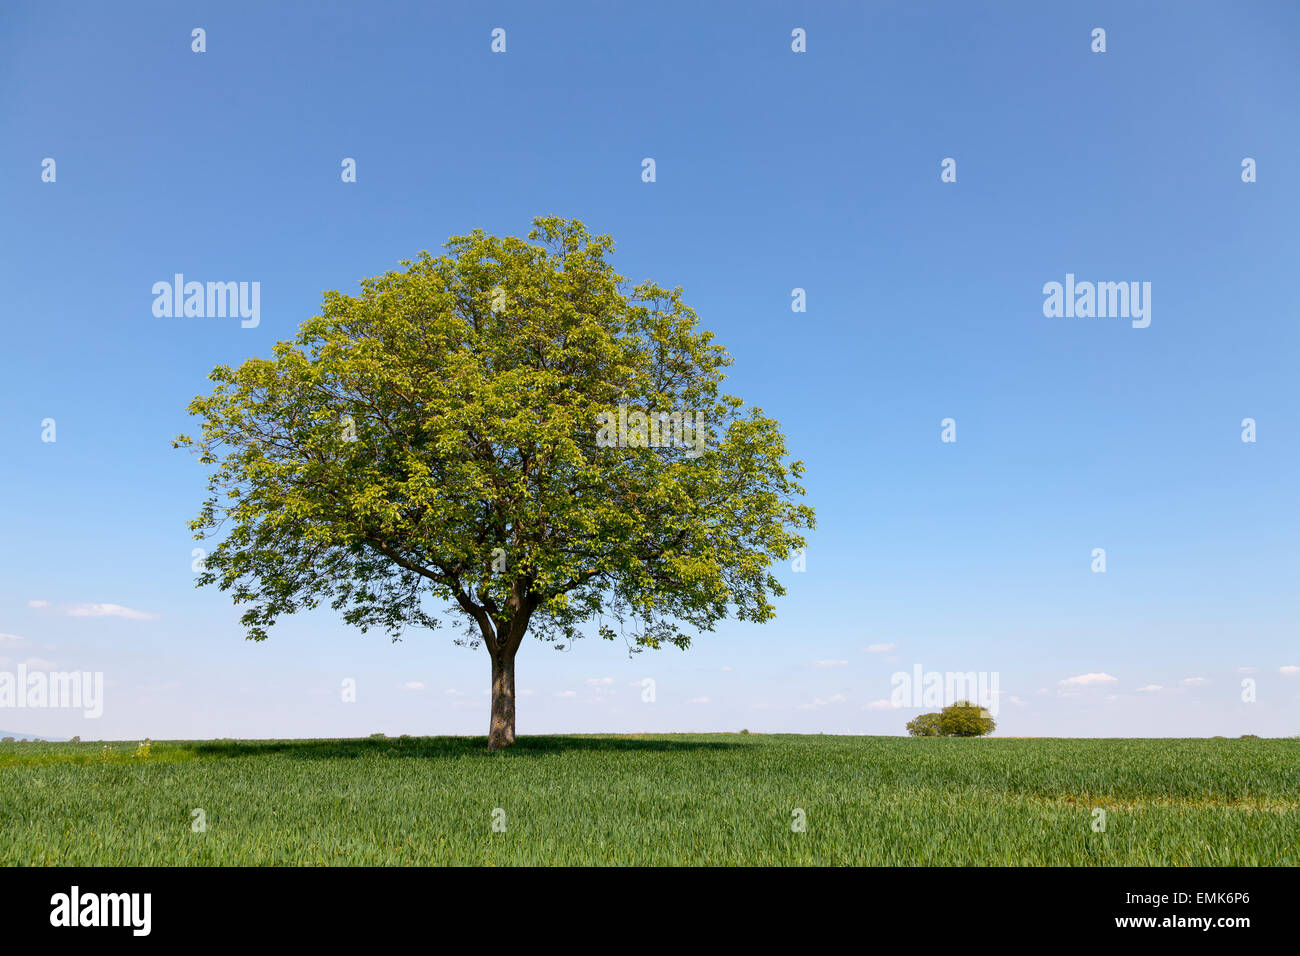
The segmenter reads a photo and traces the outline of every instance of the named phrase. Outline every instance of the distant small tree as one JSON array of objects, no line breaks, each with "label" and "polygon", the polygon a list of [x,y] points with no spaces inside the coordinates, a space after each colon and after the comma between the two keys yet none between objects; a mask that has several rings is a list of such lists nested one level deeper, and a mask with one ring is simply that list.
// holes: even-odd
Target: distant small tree
[{"label": "distant small tree", "polygon": [[940,735],[940,727],[941,715],[937,713],[930,713],[920,715],[906,724],[909,735],[916,737],[932,737]]},{"label": "distant small tree", "polygon": [[968,700],[957,702],[943,709],[939,717],[939,734],[943,736],[970,737],[987,735],[995,729],[996,723],[987,710]]}]

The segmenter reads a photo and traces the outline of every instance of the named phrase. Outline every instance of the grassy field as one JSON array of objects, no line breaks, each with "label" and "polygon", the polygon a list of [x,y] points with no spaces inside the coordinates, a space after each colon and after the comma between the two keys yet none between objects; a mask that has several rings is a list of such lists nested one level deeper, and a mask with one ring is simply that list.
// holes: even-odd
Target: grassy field
[{"label": "grassy field", "polygon": [[[382,738],[339,740],[117,743],[0,743],[0,864],[62,865],[379,864],[689,864],[1300,865],[1300,739],[948,739],[726,734],[716,735],[524,737],[506,754],[488,755],[482,738]],[[1093,832],[1094,808],[1106,811],[1105,832]],[[193,831],[193,810],[203,809],[206,832]],[[503,809],[505,832],[492,831],[493,813]],[[805,832],[792,830],[795,809],[804,811]]]}]

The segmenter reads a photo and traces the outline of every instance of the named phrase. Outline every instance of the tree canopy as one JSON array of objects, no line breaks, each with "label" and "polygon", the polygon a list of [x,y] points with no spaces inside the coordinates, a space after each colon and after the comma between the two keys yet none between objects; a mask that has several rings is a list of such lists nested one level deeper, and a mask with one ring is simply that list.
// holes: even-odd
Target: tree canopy
[{"label": "tree canopy", "polygon": [[198,538],[218,538],[197,581],[231,592],[249,639],[263,640],[279,616],[326,603],[359,629],[381,628],[392,637],[454,621],[460,642],[485,646],[493,662],[493,705],[488,746],[503,747],[514,740],[514,657],[526,633],[563,646],[591,624],[608,640],[623,633],[635,649],[687,645],[726,616],[759,623],[774,616],[773,598],[785,592],[770,567],[806,544],[799,531],[814,526],[813,510],[800,502],[802,463],[790,460],[777,422],[720,389],[731,359],[674,288],[628,283],[607,261],[614,243],[572,219],[537,218],[527,239],[474,233],[450,239],[438,258],[423,252],[399,269],[362,281],[359,295],[326,292],[321,314],[304,322],[294,340],[276,343],[271,356],[213,369],[213,389],[188,407],[202,423],[202,437],[178,436],[211,469],[206,500],[191,527]]},{"label": "tree canopy", "polygon": [[990,734],[996,729],[996,722],[988,710],[970,701],[959,701],[935,713],[922,714],[907,723],[908,735],[922,737],[935,736],[975,737]]}]

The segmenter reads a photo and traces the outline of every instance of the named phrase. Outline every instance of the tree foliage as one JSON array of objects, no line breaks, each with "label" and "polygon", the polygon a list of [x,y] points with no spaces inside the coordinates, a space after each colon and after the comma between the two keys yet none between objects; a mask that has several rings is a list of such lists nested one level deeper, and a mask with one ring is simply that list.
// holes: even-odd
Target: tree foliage
[{"label": "tree foliage", "polygon": [[991,734],[996,727],[995,721],[988,710],[970,701],[959,701],[935,713],[922,714],[906,724],[909,736],[922,737],[944,736],[951,737],[971,737]]},{"label": "tree foliage", "polygon": [[909,735],[916,737],[931,737],[940,735],[940,713],[929,713],[920,715],[907,723],[906,727]]},{"label": "tree foliage", "polygon": [[[607,263],[613,240],[589,234],[581,222],[550,217],[537,219],[527,239],[473,233],[451,239],[438,258],[425,253],[399,270],[361,281],[360,295],[326,292],[321,314],[305,322],[293,340],[276,343],[272,356],[214,369],[212,393],[195,399],[188,410],[202,422],[202,437],[177,436],[211,468],[207,498],[191,527],[199,538],[217,537],[198,582],[231,592],[249,639],[263,640],[279,616],[326,603],[359,629],[381,628],[392,637],[454,620],[462,641],[511,658],[526,632],[563,646],[592,621],[607,640],[622,631],[635,649],[682,646],[726,616],[759,623],[774,616],[772,598],[785,592],[769,568],[805,544],[798,530],[813,527],[813,511],[799,502],[802,463],[790,460],[777,422],[720,389],[730,357],[682,300],[682,291],[647,282],[632,286]],[[702,416],[698,448],[603,446],[597,440],[599,413],[612,414],[621,406],[654,415],[692,410]]]}]

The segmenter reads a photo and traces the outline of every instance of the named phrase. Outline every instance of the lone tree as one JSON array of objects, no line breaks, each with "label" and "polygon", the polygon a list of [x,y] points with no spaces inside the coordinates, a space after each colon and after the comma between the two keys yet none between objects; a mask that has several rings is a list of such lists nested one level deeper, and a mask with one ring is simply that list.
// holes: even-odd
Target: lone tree
[{"label": "lone tree", "polygon": [[536,218],[527,239],[473,233],[448,240],[444,255],[401,262],[404,269],[361,281],[361,295],[325,293],[322,314],[303,323],[294,341],[276,343],[273,356],[213,369],[214,390],[188,407],[202,421],[202,438],[176,437],[212,468],[206,502],[191,526],[196,538],[218,537],[197,582],[230,591],[250,640],[264,640],[278,616],[327,603],[352,626],[383,628],[395,641],[410,627],[435,628],[446,615],[459,625],[458,644],[484,645],[492,662],[489,749],[506,748],[515,738],[515,657],[526,634],[564,646],[589,622],[610,641],[617,625],[634,650],[688,643],[727,616],[760,623],[775,615],[769,598],[785,593],[769,567],[805,545],[798,529],[814,527],[813,509],[798,502],[802,462],[789,462],[778,423],[719,390],[730,357],[673,290],[648,282],[632,287],[605,260],[615,245],[574,219]]},{"label": "lone tree", "polygon": [[958,701],[936,713],[922,714],[906,724],[909,735],[917,737],[941,736],[956,737],[971,737],[991,734],[996,727],[996,723],[988,710],[970,701]]}]

